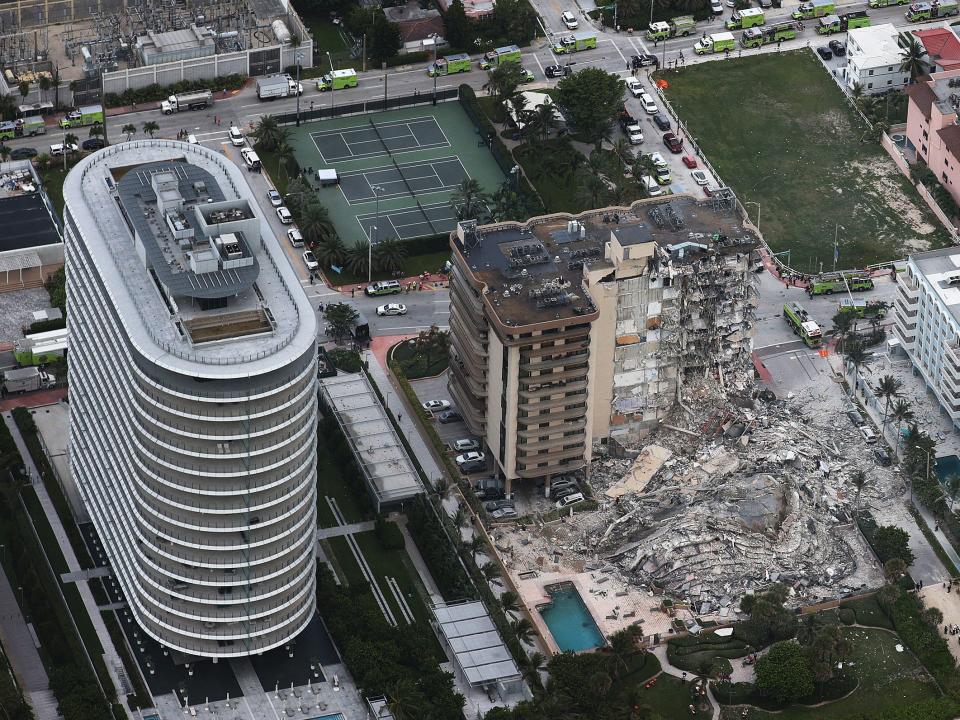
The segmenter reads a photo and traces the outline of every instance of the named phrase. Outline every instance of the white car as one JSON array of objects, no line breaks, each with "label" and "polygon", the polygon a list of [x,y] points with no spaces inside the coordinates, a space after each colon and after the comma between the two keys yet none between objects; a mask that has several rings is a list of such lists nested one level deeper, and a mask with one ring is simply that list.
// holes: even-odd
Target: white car
[{"label": "white car", "polygon": [[425,411],[432,412],[445,410],[450,408],[450,402],[446,400],[430,400],[422,403],[422,407]]},{"label": "white car", "polygon": [[691,173],[691,175],[694,181],[698,186],[706,186],[708,183],[708,179],[706,175],[702,170],[696,170]]},{"label": "white car", "polygon": [[499,520],[512,519],[518,517],[518,514],[515,508],[511,507],[503,507],[493,511],[491,514],[492,519]]},{"label": "white car", "polygon": [[644,93],[644,89],[640,81],[636,78],[631,77],[626,79],[627,88],[632,95],[636,98],[640,97],[640,95]]},{"label": "white car", "polygon": [[631,145],[638,145],[642,143],[644,138],[641,127],[638,125],[631,125],[626,128],[626,134]]},{"label": "white car", "polygon": [[556,502],[556,506],[558,509],[562,509],[579,502],[583,502],[584,498],[582,493],[577,492],[566,496]]},{"label": "white car", "polygon": [[268,189],[268,197],[272,206],[276,207],[280,207],[283,203],[283,199],[279,192],[275,189]]},{"label": "white car", "polygon": [[293,218],[289,210],[285,206],[281,206],[277,208],[276,212],[279,219],[282,224],[293,224]]},{"label": "white car", "polygon": [[658,169],[669,169],[669,165],[662,155],[659,151],[650,154],[650,159]]},{"label": "white car", "polygon": [[233,146],[238,147],[243,147],[245,144],[245,137],[239,128],[235,126],[231,126],[229,130],[229,138]]},{"label": "white car", "polygon": [[51,145],[49,154],[52,156],[58,156],[66,154],[70,154],[78,152],[79,148],[77,144],[65,144],[60,143]]},{"label": "white car", "polygon": [[479,441],[474,439],[458,439],[453,444],[453,449],[458,452],[464,452],[478,450],[480,446]]},{"label": "white car", "polygon": [[724,11],[723,6],[721,0],[710,0],[710,4],[712,12],[716,15],[722,15]]},{"label": "white car", "polygon": [[578,28],[578,21],[575,16],[571,11],[564,11],[561,16],[561,19],[565,26],[569,30],[573,30]]},{"label": "white car", "polygon": [[378,316],[389,316],[404,315],[407,313],[407,309],[405,305],[397,303],[390,303],[378,307],[376,311]]},{"label": "white car", "polygon": [[304,252],[302,256],[303,261],[308,270],[313,271],[319,269],[319,264],[312,252],[309,250]]},{"label": "white car", "polygon": [[477,451],[472,451],[456,456],[455,460],[458,465],[474,462],[485,462],[485,457],[484,453]]},{"label": "white car", "polygon": [[654,115],[660,112],[652,97],[645,92],[641,92],[638,96],[641,105],[646,113],[650,115]]},{"label": "white car", "polygon": [[304,246],[304,239],[300,231],[296,228],[292,228],[287,230],[287,236],[290,242],[293,247],[300,247]]},{"label": "white car", "polygon": [[259,171],[261,167],[261,162],[258,156],[252,148],[247,147],[243,147],[240,152],[242,158],[249,171]]}]

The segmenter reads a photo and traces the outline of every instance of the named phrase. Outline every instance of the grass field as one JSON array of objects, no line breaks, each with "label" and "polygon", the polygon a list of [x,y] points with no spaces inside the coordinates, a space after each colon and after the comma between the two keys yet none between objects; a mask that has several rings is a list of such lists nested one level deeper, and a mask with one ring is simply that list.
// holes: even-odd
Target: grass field
[{"label": "grass field", "polygon": [[[853,664],[852,671],[859,683],[856,690],[843,699],[815,707],[793,706],[777,713],[767,712],[751,708],[746,716],[752,720],[767,718],[782,720],[845,720],[849,718],[876,717],[886,710],[937,696],[939,692],[923,667],[909,651],[897,653],[895,646],[900,640],[895,634],[881,630],[858,628],[847,628],[845,634],[852,642],[854,650],[850,659]],[[723,709],[722,718],[730,720],[743,718],[741,707]]]},{"label": "grass field", "polygon": [[399,364],[408,380],[437,376],[448,367],[448,353],[433,352],[428,365],[426,354],[416,354],[416,344],[412,341],[395,344],[391,352],[391,359]]},{"label": "grass field", "polygon": [[669,84],[666,95],[724,181],[732,187],[755,219],[759,204],[761,232],[774,251],[791,250],[791,266],[805,272],[832,268],[835,231],[840,251],[838,267],[849,268],[905,256],[908,252],[944,246],[948,236],[878,143],[861,141],[865,127],[811,51],[800,51],[693,65],[664,76]]}]

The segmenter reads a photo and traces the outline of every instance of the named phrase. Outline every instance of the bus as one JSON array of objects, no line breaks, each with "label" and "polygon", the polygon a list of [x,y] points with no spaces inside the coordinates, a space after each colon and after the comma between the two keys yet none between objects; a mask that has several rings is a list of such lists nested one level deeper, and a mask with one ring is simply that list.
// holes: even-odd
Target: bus
[{"label": "bus", "polygon": [[799,303],[793,302],[784,303],[783,316],[786,322],[807,346],[813,348],[819,347],[822,343],[822,331],[818,324],[812,320],[808,313]]}]

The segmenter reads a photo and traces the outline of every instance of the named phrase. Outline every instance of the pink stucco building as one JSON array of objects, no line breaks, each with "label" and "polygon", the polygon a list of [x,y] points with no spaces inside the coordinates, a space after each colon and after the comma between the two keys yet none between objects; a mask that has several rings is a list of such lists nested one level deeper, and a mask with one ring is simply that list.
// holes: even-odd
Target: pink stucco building
[{"label": "pink stucco building", "polygon": [[920,77],[915,84],[908,87],[907,91],[909,98],[906,132],[908,147],[912,146],[918,158],[924,161],[955,200],[960,204],[960,126],[957,121],[960,104],[960,69]]}]

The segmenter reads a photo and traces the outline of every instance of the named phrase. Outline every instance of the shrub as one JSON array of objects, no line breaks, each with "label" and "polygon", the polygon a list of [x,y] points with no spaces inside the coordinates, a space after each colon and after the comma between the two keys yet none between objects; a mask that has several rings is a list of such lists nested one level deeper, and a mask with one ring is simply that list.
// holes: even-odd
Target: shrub
[{"label": "shrub", "polygon": [[425,63],[432,60],[433,54],[429,51],[422,51],[397,55],[386,60],[387,67],[393,67],[411,64]]},{"label": "shrub", "polygon": [[444,599],[450,601],[475,598],[476,593],[456,554],[452,551],[451,544],[441,525],[436,513],[424,496],[418,495],[408,509],[408,528]]},{"label": "shrub", "polygon": [[329,359],[337,369],[344,372],[353,373],[359,372],[362,367],[362,362],[359,352],[344,348],[335,348],[327,352]]},{"label": "shrub", "polygon": [[241,88],[247,80],[247,76],[238,74],[225,76],[211,79],[187,80],[164,86],[153,84],[137,89],[128,89],[120,93],[106,93],[104,100],[106,107],[126,106],[138,103],[145,103],[165,100],[171,95],[208,89],[213,91],[224,90],[235,90]]},{"label": "shrub", "polygon": [[65,268],[62,267],[49,277],[48,277],[45,283],[45,287],[50,297],[51,305],[60,309],[64,316],[66,315],[66,298],[65,275]]},{"label": "shrub", "polygon": [[851,625],[855,624],[857,619],[855,611],[848,607],[841,607],[838,612],[838,617],[841,623],[845,625]]},{"label": "shrub", "polygon": [[38,333],[62,329],[66,327],[66,318],[58,318],[56,319],[42,320],[34,322],[29,326],[28,331],[29,334]]},{"label": "shrub", "polygon": [[375,534],[381,546],[386,550],[398,550],[403,549],[405,545],[404,536],[399,527],[394,523],[388,521],[382,513],[375,518]]}]

